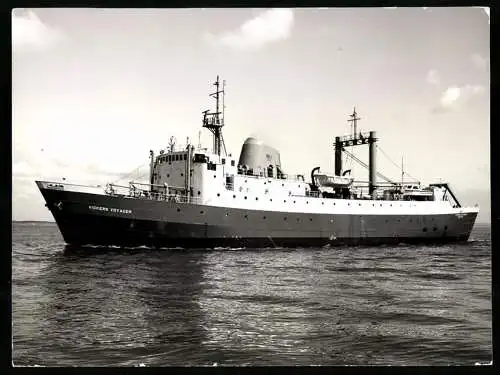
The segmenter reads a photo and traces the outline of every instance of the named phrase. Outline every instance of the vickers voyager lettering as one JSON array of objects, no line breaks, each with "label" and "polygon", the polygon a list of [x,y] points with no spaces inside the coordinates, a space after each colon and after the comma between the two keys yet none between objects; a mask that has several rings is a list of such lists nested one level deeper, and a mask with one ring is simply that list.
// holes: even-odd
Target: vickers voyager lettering
[{"label": "vickers voyager lettering", "polygon": [[[357,128],[359,119],[355,109],[350,117],[351,133],[334,139],[334,174],[321,173],[319,167],[312,168],[308,182],[303,175],[292,175],[285,172],[278,150],[253,138],[246,138],[238,159],[227,153],[222,133],[224,122],[224,89],[217,78],[213,95],[217,104],[214,112],[203,111],[202,125],[213,134],[212,150],[190,144],[179,147],[172,136],[167,150],[161,150],[158,156],[151,150],[149,179],[146,183],[130,182],[128,186],[109,184],[105,188],[70,184],[63,182],[36,182],[67,244],[98,245],[180,247],[253,246],[314,246],[352,244],[379,244],[403,242],[442,242],[467,241],[479,211],[478,207],[462,207],[447,182],[425,185],[417,181],[394,181],[376,170],[376,157],[379,141],[374,131],[360,132]],[[357,181],[344,166],[344,156],[368,169],[368,181]],[[345,149],[349,147],[369,147],[369,161],[366,165],[352,153]],[[82,205],[89,208],[81,212]]]},{"label": "vickers voyager lettering", "polygon": [[89,205],[89,209],[91,210],[100,211],[117,213],[130,214],[132,213],[132,210],[117,208],[111,208],[99,206]]}]

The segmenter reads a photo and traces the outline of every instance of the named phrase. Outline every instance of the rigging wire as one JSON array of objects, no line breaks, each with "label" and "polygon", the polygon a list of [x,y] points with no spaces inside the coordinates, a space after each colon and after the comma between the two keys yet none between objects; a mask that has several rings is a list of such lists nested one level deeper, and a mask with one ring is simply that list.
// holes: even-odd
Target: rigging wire
[{"label": "rigging wire", "polygon": [[[401,166],[396,164],[392,159],[390,159],[388,155],[377,145],[376,144],[377,149],[381,151],[381,152],[393,165],[399,169],[401,169]],[[415,181],[419,182],[420,180],[412,176],[408,173],[405,171],[404,170],[404,175],[410,177],[410,178],[415,180]]]},{"label": "rigging wire", "polygon": [[[132,171],[125,174],[123,174],[116,179],[116,180],[111,183],[114,184],[115,184],[120,181],[127,179],[132,176],[136,173],[142,168],[143,168],[148,165],[145,163],[143,163],[136,168],[132,170]],[[146,176],[148,172],[141,172],[140,174],[136,174],[138,178]]]},{"label": "rigging wire", "polygon": [[[355,156],[351,154],[350,157],[354,160],[358,162],[359,164],[367,169],[369,169],[369,166],[365,163]],[[396,184],[395,182],[387,177],[381,173],[380,172],[376,172],[376,175],[380,177],[390,183],[395,184]],[[350,154],[349,151],[345,150],[343,151],[347,153],[348,154]]]}]

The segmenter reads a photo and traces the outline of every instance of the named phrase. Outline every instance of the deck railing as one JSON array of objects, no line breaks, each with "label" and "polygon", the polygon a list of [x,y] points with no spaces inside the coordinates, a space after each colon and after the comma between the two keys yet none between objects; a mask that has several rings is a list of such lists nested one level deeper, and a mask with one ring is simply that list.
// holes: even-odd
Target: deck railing
[{"label": "deck railing", "polygon": [[[167,201],[181,203],[195,203],[199,204],[202,203],[202,198],[190,196],[186,193],[185,188],[169,186],[131,182],[128,187],[126,186],[114,184],[107,184],[105,191],[106,195],[117,196],[121,196],[129,198],[148,200]],[[149,189],[143,189],[136,186],[136,185],[149,187]],[[157,187],[156,191],[151,190],[151,187]]]}]

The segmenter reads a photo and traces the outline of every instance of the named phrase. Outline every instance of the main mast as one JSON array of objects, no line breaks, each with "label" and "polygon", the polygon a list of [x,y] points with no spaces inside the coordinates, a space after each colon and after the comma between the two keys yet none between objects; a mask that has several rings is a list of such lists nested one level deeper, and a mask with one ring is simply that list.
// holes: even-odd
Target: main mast
[{"label": "main mast", "polygon": [[[225,82],[223,80],[222,90],[219,90],[220,84],[219,80],[219,76],[217,76],[217,81],[212,85],[216,86],[216,92],[209,95],[215,98],[216,102],[216,108],[215,112],[210,112],[207,110],[203,112],[203,126],[211,131],[213,135],[213,152],[218,155],[221,155],[221,143],[224,148],[224,154],[226,152],[221,129],[224,125],[224,113],[219,111],[219,106],[220,94],[222,94],[222,98],[224,104],[224,92]],[[224,110],[224,105],[223,103],[223,112]]]},{"label": "main mast", "polygon": [[352,134],[341,137],[339,136],[335,137],[335,141],[334,145],[335,149],[335,175],[340,176],[343,174],[342,165],[342,152],[347,150],[343,149],[348,146],[354,146],[368,144],[369,146],[369,162],[368,166],[369,172],[369,194],[375,197],[376,181],[376,153],[375,144],[377,140],[375,131],[371,131],[368,133],[359,132],[357,135],[357,121],[360,120],[354,107],[353,113],[349,115],[350,119],[348,121],[353,125]]}]

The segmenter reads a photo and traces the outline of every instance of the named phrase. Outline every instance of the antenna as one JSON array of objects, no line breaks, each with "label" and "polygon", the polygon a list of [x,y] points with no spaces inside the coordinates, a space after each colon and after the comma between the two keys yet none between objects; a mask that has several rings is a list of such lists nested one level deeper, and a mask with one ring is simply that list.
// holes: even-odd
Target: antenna
[{"label": "antenna", "polygon": [[401,167],[401,184],[403,187],[404,175],[404,160],[402,155],[401,162],[402,160]]},{"label": "antenna", "polygon": [[[223,119],[221,123],[219,107],[220,94],[224,94],[224,90],[219,90],[220,83],[219,80],[219,76],[217,76],[217,81],[212,85],[216,86],[216,92],[209,95],[216,99],[216,112],[209,112],[208,110],[203,112],[203,126],[211,131],[214,135],[213,152],[218,155],[222,154],[221,153],[221,143],[224,148],[224,153],[226,153],[225,147],[221,131],[221,129],[224,124]],[[226,85],[224,81],[223,86]]]},{"label": "antenna", "polygon": [[347,121],[350,122],[351,122],[351,126],[353,126],[353,134],[354,138],[356,138],[357,130],[357,121],[361,119],[362,118],[357,117],[357,113],[355,107],[354,108],[353,113],[350,115],[348,115],[352,118]]},{"label": "antenna", "polygon": [[198,149],[201,149],[201,129],[198,133]]},{"label": "antenna", "polygon": [[176,142],[176,138],[173,136],[171,136],[169,142],[169,144],[170,152],[174,152]]}]

